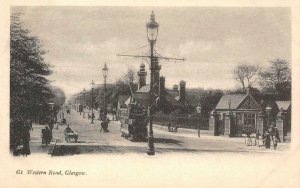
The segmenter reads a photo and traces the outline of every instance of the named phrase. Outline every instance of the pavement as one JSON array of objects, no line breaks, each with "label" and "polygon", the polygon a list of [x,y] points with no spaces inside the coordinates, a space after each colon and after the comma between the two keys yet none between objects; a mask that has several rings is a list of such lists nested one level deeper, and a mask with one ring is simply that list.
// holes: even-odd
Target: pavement
[{"label": "pavement", "polygon": [[[67,125],[57,125],[53,130],[53,141],[47,146],[41,144],[41,130],[46,126],[34,124],[31,134],[31,140],[30,144],[32,154],[37,153],[51,154],[52,156],[56,156],[78,154],[115,154],[138,153],[144,154],[147,149],[147,142],[132,142],[122,137],[120,133],[120,123],[116,121],[111,121],[109,128],[110,132],[106,133],[100,132],[100,121],[94,119],[94,123],[91,123],[91,119],[87,119],[87,114],[84,119],[82,114],[81,117],[77,111],[71,109],[71,114],[66,114],[65,117],[72,130],[79,134],[78,142],[72,141],[67,143],[64,138],[64,130]],[[255,153],[281,153],[290,149],[290,143],[279,143],[276,151],[273,149],[258,148],[257,146],[245,146],[245,138],[231,138],[224,136],[211,136],[207,134],[207,131],[201,131],[200,137],[198,137],[197,130],[188,130],[179,128],[177,133],[168,132],[167,127],[158,125],[153,126],[155,141],[155,150],[157,154],[164,153],[183,153],[218,152],[232,152]]]}]

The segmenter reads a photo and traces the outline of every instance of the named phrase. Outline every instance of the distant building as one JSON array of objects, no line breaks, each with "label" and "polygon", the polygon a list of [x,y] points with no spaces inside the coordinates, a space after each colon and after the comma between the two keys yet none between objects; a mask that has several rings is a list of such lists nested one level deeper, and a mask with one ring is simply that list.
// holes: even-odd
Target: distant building
[{"label": "distant building", "polygon": [[247,128],[251,127],[253,129],[251,130],[256,130],[258,125],[257,121],[259,114],[262,110],[261,106],[260,105],[252,96],[249,92],[246,94],[229,94],[225,95],[221,98],[214,111],[219,115],[220,127],[221,129],[224,128],[226,116],[231,115],[234,117],[234,126],[233,124],[235,131],[233,132],[239,133],[241,132],[243,128],[248,127]]},{"label": "distant building", "polygon": [[[177,85],[173,86],[173,90],[166,90],[165,85],[165,77],[160,76],[160,72],[161,66],[158,65],[157,59],[154,63],[154,80],[153,95],[155,99],[157,108],[161,110],[166,110],[171,111],[181,106],[185,106],[187,104],[185,91],[186,83],[185,81],[180,81],[179,90]],[[150,96],[149,94],[150,90],[150,85],[146,83],[146,79],[147,73],[145,70],[145,65],[142,63],[138,72],[137,71],[138,79],[138,91],[133,92],[133,96],[128,97],[125,103],[127,105],[131,102],[135,102],[140,104],[143,106],[147,106],[151,105]]]}]

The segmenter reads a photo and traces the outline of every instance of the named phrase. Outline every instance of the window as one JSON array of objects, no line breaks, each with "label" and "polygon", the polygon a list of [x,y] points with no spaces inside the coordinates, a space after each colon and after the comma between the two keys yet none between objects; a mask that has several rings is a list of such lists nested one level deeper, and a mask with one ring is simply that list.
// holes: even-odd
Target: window
[{"label": "window", "polygon": [[243,121],[244,125],[255,125],[255,114],[247,113],[246,114],[245,112]]}]

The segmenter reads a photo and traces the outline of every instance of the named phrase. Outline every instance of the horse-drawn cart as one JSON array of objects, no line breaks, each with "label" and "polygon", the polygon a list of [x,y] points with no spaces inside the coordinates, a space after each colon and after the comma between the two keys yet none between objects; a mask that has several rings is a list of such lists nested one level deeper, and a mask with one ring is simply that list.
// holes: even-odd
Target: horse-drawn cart
[{"label": "horse-drawn cart", "polygon": [[66,142],[71,142],[69,141],[74,140],[75,143],[77,143],[79,134],[73,131],[67,132],[66,130],[64,133]]}]

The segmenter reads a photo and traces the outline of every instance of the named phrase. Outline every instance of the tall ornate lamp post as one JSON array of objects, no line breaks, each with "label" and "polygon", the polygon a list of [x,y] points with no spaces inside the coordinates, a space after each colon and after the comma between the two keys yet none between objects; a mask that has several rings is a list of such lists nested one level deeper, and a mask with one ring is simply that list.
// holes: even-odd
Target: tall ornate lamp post
[{"label": "tall ornate lamp post", "polygon": [[104,79],[104,119],[105,121],[107,117],[107,113],[106,100],[106,80],[108,73],[108,69],[106,64],[105,62],[103,69],[102,67],[102,72]]},{"label": "tall ornate lamp post", "polygon": [[158,35],[158,31],[159,25],[155,20],[155,16],[152,10],[152,13],[150,17],[150,22],[146,23],[147,35],[148,41],[150,45],[150,55],[146,55],[139,56],[141,55],[135,55],[117,54],[117,56],[137,57],[142,58],[150,58],[150,90],[149,92],[150,104],[148,107],[148,117],[149,121],[148,136],[148,145],[147,154],[150,155],[155,155],[154,143],[153,132],[153,127],[152,114],[154,113],[154,109],[153,107],[159,98],[155,98],[156,94],[155,93],[157,86],[158,80],[154,79],[158,77],[155,76],[160,69],[160,66],[158,66],[158,59],[175,60],[179,60],[183,61],[186,59],[172,58],[168,57],[156,56],[154,53],[154,47]]},{"label": "tall ornate lamp post", "polygon": [[83,103],[82,107],[83,113],[83,118],[85,118],[85,109],[86,103],[85,96],[86,92],[85,87],[82,92],[83,94]]},{"label": "tall ornate lamp post", "polygon": [[77,112],[79,112],[79,96],[80,95],[76,94],[76,104]]},{"label": "tall ornate lamp post", "polygon": [[79,97],[79,110],[81,116],[82,108],[82,97],[83,93],[81,90]]},{"label": "tall ornate lamp post", "polygon": [[154,143],[153,130],[153,121],[152,117],[153,111],[153,104],[155,101],[153,94],[154,74],[154,69],[153,71],[154,65],[154,45],[155,45],[158,34],[158,31],[159,25],[155,20],[155,16],[153,10],[152,13],[150,17],[150,23],[149,21],[146,25],[147,31],[147,35],[148,41],[150,45],[150,70],[151,74],[150,81],[150,99],[151,103],[148,107],[149,126],[148,135],[148,143],[147,154],[150,155],[155,155]]},{"label": "tall ornate lamp post", "polygon": [[270,128],[270,119],[272,108],[268,105],[266,108],[266,112],[268,117],[267,122],[267,127]]},{"label": "tall ornate lamp post", "polygon": [[95,84],[93,80],[92,79],[91,86],[92,87],[91,90],[92,88],[91,93],[91,124],[95,123],[94,122],[94,114],[93,109],[94,103],[93,99],[94,101],[94,86]]},{"label": "tall ornate lamp post", "polygon": [[199,115],[200,121],[199,122],[198,133],[198,137],[200,137],[200,132],[202,117],[202,113],[201,115],[202,111],[202,107],[200,103],[199,102],[197,109],[196,107],[197,112]]}]

